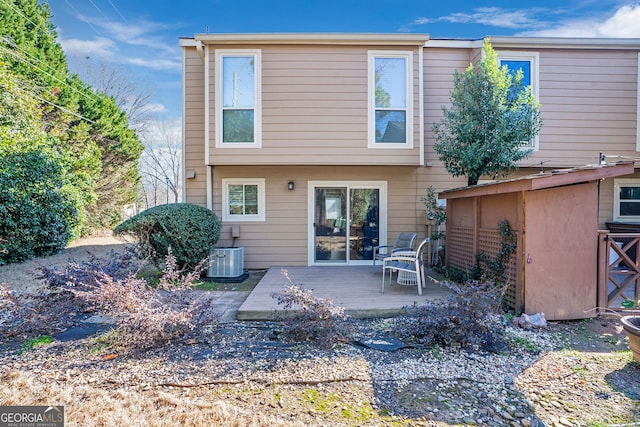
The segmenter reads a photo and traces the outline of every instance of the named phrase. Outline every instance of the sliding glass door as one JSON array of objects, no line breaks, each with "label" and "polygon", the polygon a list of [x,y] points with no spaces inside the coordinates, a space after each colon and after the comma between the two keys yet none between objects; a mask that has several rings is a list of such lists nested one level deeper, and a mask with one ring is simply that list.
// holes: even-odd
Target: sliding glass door
[{"label": "sliding glass door", "polygon": [[315,262],[347,262],[347,241],[348,237],[347,228],[347,188],[343,187],[317,187],[315,190],[315,216],[314,220],[315,238]]},{"label": "sliding glass door", "polygon": [[374,246],[378,245],[382,227],[381,220],[385,212],[381,212],[381,202],[386,195],[386,183],[347,182],[338,184],[330,183],[310,183],[310,193],[313,197],[310,201],[310,220],[312,224],[310,238],[311,264],[335,264],[362,263],[372,260]]}]

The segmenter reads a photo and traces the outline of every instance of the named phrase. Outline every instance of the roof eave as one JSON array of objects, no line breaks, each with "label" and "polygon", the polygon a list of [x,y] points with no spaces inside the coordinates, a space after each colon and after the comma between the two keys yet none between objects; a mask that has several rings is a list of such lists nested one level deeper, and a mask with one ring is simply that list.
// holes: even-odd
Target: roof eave
[{"label": "roof eave", "polygon": [[380,34],[324,33],[250,33],[246,34],[196,34],[193,40],[200,41],[205,44],[213,44],[220,45],[231,44],[236,45],[249,44],[253,45],[260,44],[295,44],[342,45],[390,45],[397,46],[401,45],[422,46],[429,40],[429,34]]},{"label": "roof eave", "polygon": [[[512,36],[487,36],[494,48],[498,49],[511,48],[520,48],[571,49],[607,49],[640,50],[640,38],[599,38],[577,37],[534,37]],[[445,39],[431,38],[425,43],[425,47],[458,48],[481,48],[485,39]]]},{"label": "roof eave", "polygon": [[518,192],[544,189],[586,182],[626,175],[634,173],[634,161],[626,161],[611,164],[599,165],[590,165],[578,168],[555,170],[549,172],[506,180],[447,190],[440,192],[438,196],[442,199],[451,199]]}]

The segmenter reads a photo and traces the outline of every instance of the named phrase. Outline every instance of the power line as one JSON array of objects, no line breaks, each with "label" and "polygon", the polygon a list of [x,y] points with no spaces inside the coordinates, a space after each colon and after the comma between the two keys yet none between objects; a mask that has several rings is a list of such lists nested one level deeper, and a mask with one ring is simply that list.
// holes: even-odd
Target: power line
[{"label": "power line", "polygon": [[103,17],[103,18],[109,22],[109,24],[113,25],[112,21],[107,17],[99,7],[95,4],[93,0],[89,0],[89,1],[94,7]]},{"label": "power line", "polygon": [[[70,0],[65,0],[65,3],[80,17],[82,17],[82,14],[68,1]],[[90,22],[85,20],[86,23],[92,28],[93,28],[96,33],[100,35],[104,35]]]},{"label": "power line", "polygon": [[50,34],[50,29],[45,28],[35,23],[28,18],[18,9],[12,4],[10,0],[3,0],[5,4],[9,6],[11,8],[17,13],[24,19],[33,25],[37,28],[41,30],[45,33]]},{"label": "power line", "polygon": [[[72,86],[63,80],[54,75],[39,67],[35,63],[27,61],[25,61],[25,65],[26,64],[50,77],[85,98],[96,102],[98,98],[91,96],[90,98],[90,92],[83,92]],[[43,64],[55,72],[58,72],[53,67],[41,60],[30,55],[13,42],[12,44],[13,46],[30,59],[34,60]],[[13,56],[18,60],[21,61],[24,59],[19,53],[11,49],[7,48],[3,46],[0,46],[0,50],[1,49]]]},{"label": "power line", "polygon": [[125,24],[129,25],[128,21],[126,19],[120,11],[114,4],[111,0],[108,0],[108,1],[113,8],[119,15],[122,19]]},{"label": "power line", "polygon": [[[27,95],[30,95],[39,100],[49,105],[73,116],[79,119],[98,126],[98,123],[94,121],[68,109],[45,99],[33,92],[20,87],[16,87]],[[110,142],[115,144],[119,144],[123,141],[108,138],[104,135],[100,138],[105,141]],[[137,136],[137,131],[133,133]],[[52,123],[46,123],[50,125]]]},{"label": "power line", "polygon": [[37,99],[62,111],[72,115],[80,119],[88,122],[92,124],[97,124],[96,122],[66,108],[47,100],[43,98],[31,91],[29,91],[20,87],[17,87],[18,89],[27,94],[32,96]]}]

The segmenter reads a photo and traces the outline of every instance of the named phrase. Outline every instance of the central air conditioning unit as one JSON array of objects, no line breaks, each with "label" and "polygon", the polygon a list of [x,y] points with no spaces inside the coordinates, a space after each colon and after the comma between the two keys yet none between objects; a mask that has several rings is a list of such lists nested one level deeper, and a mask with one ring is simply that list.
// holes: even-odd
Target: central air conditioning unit
[{"label": "central air conditioning unit", "polygon": [[242,276],[244,272],[244,247],[223,247],[221,248],[213,248],[210,255],[207,277],[214,278],[234,278]]}]

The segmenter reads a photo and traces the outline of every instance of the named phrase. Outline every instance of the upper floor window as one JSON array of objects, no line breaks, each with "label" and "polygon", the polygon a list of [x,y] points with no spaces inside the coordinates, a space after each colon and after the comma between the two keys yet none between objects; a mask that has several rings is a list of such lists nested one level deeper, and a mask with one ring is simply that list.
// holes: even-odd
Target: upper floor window
[{"label": "upper floor window", "polygon": [[640,179],[615,179],[614,184],[614,213],[613,217],[614,221],[623,221],[640,222]]},{"label": "upper floor window", "polygon": [[[518,52],[500,51],[498,54],[500,65],[508,68],[509,72],[514,74],[521,70],[522,74],[522,81],[523,87],[531,87],[532,94],[539,100],[538,86],[539,78],[538,64],[539,54],[536,52]],[[537,150],[539,143],[539,138],[537,136],[530,141],[525,142],[523,146]]]},{"label": "upper floor window", "polygon": [[222,221],[265,221],[265,180],[262,178],[244,179],[246,178],[234,178],[232,179],[222,179],[223,193],[223,210]]},{"label": "upper floor window", "polygon": [[396,148],[401,147],[412,148],[413,142],[411,137],[412,125],[412,117],[411,108],[413,104],[411,87],[412,79],[413,52],[385,51],[369,51],[369,142],[368,147],[385,147]]},{"label": "upper floor window", "polygon": [[260,147],[261,141],[261,50],[216,50],[216,145],[227,147]]}]

